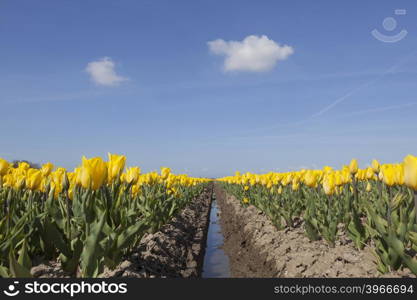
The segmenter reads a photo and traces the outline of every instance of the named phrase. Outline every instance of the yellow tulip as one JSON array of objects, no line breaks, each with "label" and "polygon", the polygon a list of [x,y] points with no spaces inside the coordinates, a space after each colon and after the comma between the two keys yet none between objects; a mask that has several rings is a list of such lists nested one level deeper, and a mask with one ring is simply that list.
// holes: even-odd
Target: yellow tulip
[{"label": "yellow tulip", "polygon": [[316,187],[317,185],[318,178],[316,173],[313,171],[309,171],[305,174],[304,179],[304,181],[307,186],[312,187]]},{"label": "yellow tulip", "polygon": [[404,185],[404,164],[396,164],[395,167],[395,178],[396,184],[400,185]]},{"label": "yellow tulip", "polygon": [[107,166],[105,162],[99,157],[88,159],[85,157],[83,157],[79,180],[80,180],[81,185],[85,188],[96,190],[100,188],[104,183],[107,177]]},{"label": "yellow tulip", "polygon": [[375,172],[373,168],[367,168],[366,171],[366,179],[374,179],[375,177]]},{"label": "yellow tulip", "polygon": [[349,170],[351,174],[356,174],[358,171],[358,163],[357,159],[352,159],[349,166]]},{"label": "yellow tulip", "polygon": [[0,159],[0,176],[2,176],[6,174],[9,168],[10,164],[5,160],[1,158]]},{"label": "yellow tulip", "polygon": [[380,163],[376,160],[375,159],[373,160],[371,165],[374,172],[377,173],[379,172],[380,168]]},{"label": "yellow tulip", "polygon": [[337,171],[334,173],[335,185],[337,186],[341,186],[343,183],[342,175],[341,171]]},{"label": "yellow tulip", "polygon": [[26,187],[32,190],[36,190],[40,189],[42,181],[42,172],[38,170],[33,169],[29,169],[27,174],[26,181]]},{"label": "yellow tulip", "polygon": [[366,191],[369,192],[372,190],[372,187],[370,183],[368,182],[366,187]]},{"label": "yellow tulip", "polygon": [[68,191],[68,196],[70,200],[73,200],[74,190],[73,192],[73,187],[70,187]]},{"label": "yellow tulip", "polygon": [[391,186],[395,185],[395,176],[396,176],[394,167],[391,165],[386,164],[381,166],[381,170],[382,176],[383,181],[386,185]]},{"label": "yellow tulip", "polygon": [[350,172],[349,167],[348,168],[347,166],[342,169],[341,174],[343,184],[346,184],[351,182],[352,180],[351,176],[352,177]]},{"label": "yellow tulip", "polygon": [[322,167],[324,168],[322,169],[324,173],[331,173],[333,170],[333,168],[329,166],[324,166],[326,167]]},{"label": "yellow tulip", "polygon": [[30,168],[30,165],[26,162],[19,162],[18,165],[18,169],[26,171]]},{"label": "yellow tulip", "polygon": [[126,181],[128,183],[137,182],[139,178],[140,172],[140,168],[136,167],[132,167],[128,169],[127,168],[126,173],[122,174],[124,175],[124,181]]},{"label": "yellow tulip", "polygon": [[125,166],[126,156],[113,154],[108,153],[108,172],[107,170],[108,178],[108,182],[110,183],[116,179],[117,178],[119,178]]},{"label": "yellow tulip", "polygon": [[90,189],[92,186],[92,179],[91,172],[88,167],[82,167],[80,173],[80,182],[83,188],[88,189]]},{"label": "yellow tulip", "polygon": [[409,155],[405,157],[404,162],[404,184],[411,188],[415,191],[417,191],[417,157],[415,156]]},{"label": "yellow tulip", "polygon": [[135,197],[136,196],[139,194],[140,190],[140,185],[136,184],[132,186],[132,193]]},{"label": "yellow tulip", "polygon": [[166,167],[162,167],[161,170],[161,176],[165,181],[168,178],[171,172],[171,169]]},{"label": "yellow tulip", "polygon": [[357,178],[359,180],[365,180],[366,178],[367,173],[366,170],[360,169],[359,168],[356,174],[355,173],[355,178]]},{"label": "yellow tulip", "polygon": [[330,195],[334,194],[335,190],[335,182],[333,176],[329,175],[331,176],[326,176],[323,181],[323,188],[326,195]]},{"label": "yellow tulip", "polygon": [[55,166],[51,163],[49,162],[45,164],[44,164],[41,169],[42,172],[45,177],[49,176],[49,175],[52,171],[54,167]]},{"label": "yellow tulip", "polygon": [[292,190],[295,191],[299,189],[299,182],[295,181],[293,181],[292,186]]},{"label": "yellow tulip", "polygon": [[13,182],[12,180],[13,186],[14,188],[18,189],[22,188],[25,183],[26,177],[25,179],[25,175],[17,173],[13,175]]}]

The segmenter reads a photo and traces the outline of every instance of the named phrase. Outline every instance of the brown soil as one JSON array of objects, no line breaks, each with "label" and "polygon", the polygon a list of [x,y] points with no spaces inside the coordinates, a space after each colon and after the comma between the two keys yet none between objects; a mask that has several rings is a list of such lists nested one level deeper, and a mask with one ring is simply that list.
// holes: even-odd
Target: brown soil
[{"label": "brown soil", "polygon": [[216,198],[221,211],[221,216],[220,220],[224,237],[224,249],[229,258],[232,277],[268,278],[273,277],[409,277],[416,277],[407,269],[382,275],[377,271],[373,256],[369,248],[359,251],[352,245],[352,241],[341,231],[339,240],[334,248],[329,247],[325,241],[310,241],[305,235],[302,222],[295,228],[278,231],[264,214],[253,206],[245,207],[233,196],[227,195],[219,185],[215,185]]},{"label": "brown soil", "polygon": [[[153,234],[148,234],[143,237],[137,250],[113,270],[106,270],[100,277],[104,278],[113,277],[125,277],[148,278],[164,277],[173,278],[189,278],[200,277],[202,270],[206,243],[212,192],[212,188],[210,185],[201,195],[197,197],[183,209],[179,215],[175,217],[159,231]],[[36,266],[32,268],[31,273],[36,277],[69,277],[61,270],[59,262],[47,262]]]}]

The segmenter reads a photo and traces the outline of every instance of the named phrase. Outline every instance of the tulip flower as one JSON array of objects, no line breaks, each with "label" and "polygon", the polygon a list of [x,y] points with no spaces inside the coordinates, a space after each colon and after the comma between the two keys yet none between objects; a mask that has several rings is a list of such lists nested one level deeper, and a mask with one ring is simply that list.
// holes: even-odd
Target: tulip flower
[{"label": "tulip flower", "polygon": [[107,177],[107,166],[105,162],[99,157],[88,159],[85,157],[83,157],[82,162],[80,178],[81,185],[85,188],[96,190],[100,188],[104,183]]},{"label": "tulip flower", "polygon": [[161,177],[165,180],[166,180],[171,172],[171,169],[166,167],[162,167],[161,170]]},{"label": "tulip flower", "polygon": [[382,179],[385,184],[389,186],[392,186],[396,184],[395,177],[396,179],[395,169],[392,165],[386,164],[381,166]]},{"label": "tulip flower", "polygon": [[323,189],[326,195],[330,195],[334,194],[335,190],[335,183],[334,179],[332,175],[328,175],[330,176],[326,176],[323,181]]},{"label": "tulip flower", "polygon": [[373,160],[371,165],[374,172],[377,173],[379,172],[380,168],[380,163],[376,160],[375,159]]},{"label": "tulip flower", "polygon": [[26,178],[26,187],[32,190],[35,190],[40,189],[42,181],[42,172],[38,170],[33,169],[29,169]]},{"label": "tulip flower", "polygon": [[124,175],[124,178],[122,179],[128,183],[137,182],[139,178],[140,174],[140,168],[136,167],[132,167],[128,169],[125,171],[127,172],[121,175]]},{"label": "tulip flower", "polygon": [[26,179],[25,175],[21,174],[14,174],[12,183],[14,188],[18,189],[22,188],[25,183]]},{"label": "tulip flower", "polygon": [[404,162],[404,184],[411,188],[415,191],[417,191],[417,157],[415,156],[409,155],[405,157]]},{"label": "tulip flower", "polygon": [[24,162],[19,162],[18,165],[18,169],[26,171],[30,168],[30,165],[28,163]]},{"label": "tulip flower", "polygon": [[0,159],[0,176],[2,176],[6,174],[9,168],[10,164],[5,160],[1,158]]},{"label": "tulip flower", "polygon": [[292,186],[292,190],[295,191],[299,189],[299,182],[295,181],[293,181]]},{"label": "tulip flower", "polygon": [[54,167],[55,166],[51,163],[49,162],[45,164],[44,164],[41,169],[42,172],[45,177],[49,176],[49,175],[52,171]]},{"label": "tulip flower", "polygon": [[366,192],[370,192],[372,190],[372,186],[371,186],[370,182],[368,182],[366,188]]},{"label": "tulip flower", "polygon": [[358,172],[358,163],[357,159],[352,159],[350,163],[349,168],[350,173],[354,175],[355,174]]},{"label": "tulip flower", "polygon": [[370,167],[366,169],[366,179],[371,180],[369,179],[374,179],[375,177],[375,173],[373,168]]},{"label": "tulip flower", "polygon": [[315,187],[317,186],[318,178],[317,174],[313,171],[309,171],[305,174],[304,179],[304,181],[307,186],[311,187]]},{"label": "tulip flower", "polygon": [[108,181],[109,183],[113,182],[116,178],[119,178],[125,166],[126,156],[113,154],[108,153],[108,160],[109,158],[108,165]]}]

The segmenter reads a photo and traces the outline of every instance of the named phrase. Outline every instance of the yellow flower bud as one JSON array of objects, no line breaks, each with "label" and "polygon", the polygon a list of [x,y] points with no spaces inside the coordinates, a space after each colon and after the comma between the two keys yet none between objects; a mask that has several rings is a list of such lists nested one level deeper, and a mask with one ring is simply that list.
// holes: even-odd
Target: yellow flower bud
[{"label": "yellow flower bud", "polygon": [[51,163],[49,162],[45,164],[44,164],[41,169],[42,173],[45,177],[49,176],[49,175],[52,171],[54,167],[55,166]]},{"label": "yellow flower bud", "polygon": [[411,188],[415,191],[417,191],[417,157],[410,155],[409,155],[405,157],[404,162],[404,184]]},{"label": "yellow flower bud", "polygon": [[371,165],[374,172],[377,173],[379,172],[380,168],[380,163],[376,160],[375,159],[372,161],[372,165]]},{"label": "yellow flower bud", "polygon": [[334,177],[331,175],[329,175],[325,177],[323,181],[323,188],[326,195],[332,195],[335,191],[335,184]]},{"label": "yellow flower bud", "polygon": [[108,158],[109,160],[107,165],[108,169],[107,171],[108,177],[108,182],[110,183],[120,176],[124,168],[126,159],[126,156],[113,154],[108,153]]},{"label": "yellow flower bud", "polygon": [[107,171],[108,169],[106,163],[99,157],[88,159],[83,157],[82,165],[81,167],[79,179],[79,183],[85,188],[96,190],[100,188],[104,183],[107,177]]},{"label": "yellow flower bud", "polygon": [[171,172],[171,169],[166,167],[162,167],[161,170],[161,176],[165,181],[168,178]]},{"label": "yellow flower bud", "polygon": [[305,174],[304,179],[304,181],[307,186],[311,187],[315,187],[317,186],[318,178],[317,174],[313,171],[309,171]]},{"label": "yellow flower bud", "polygon": [[356,174],[358,171],[358,161],[356,159],[352,159],[349,166],[349,170],[351,174]]},{"label": "yellow flower bud", "polygon": [[124,181],[126,181],[128,183],[137,182],[139,178],[140,174],[140,168],[136,167],[130,167],[132,168],[127,169],[126,173],[122,174],[124,175]]},{"label": "yellow flower bud", "polygon": [[391,186],[395,185],[395,170],[392,165],[391,165],[386,164],[381,166],[381,170],[382,176],[383,181],[386,185]]},{"label": "yellow flower bud", "polygon": [[0,176],[2,176],[6,174],[9,168],[10,164],[5,160],[1,158],[0,159]]}]

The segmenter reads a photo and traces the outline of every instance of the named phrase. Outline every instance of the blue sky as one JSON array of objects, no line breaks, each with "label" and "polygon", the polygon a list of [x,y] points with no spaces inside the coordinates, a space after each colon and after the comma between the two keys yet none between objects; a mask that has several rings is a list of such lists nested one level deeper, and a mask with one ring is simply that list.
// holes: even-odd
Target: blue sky
[{"label": "blue sky", "polygon": [[[72,168],[79,164],[82,155],[105,157],[107,152],[127,154],[129,165],[140,165],[145,172],[168,165],[176,172],[186,172],[195,176],[221,176],[230,174],[236,170],[257,172],[284,171],[304,167],[341,166],[355,156],[363,167],[374,157],[386,162],[399,162],[407,153],[417,154],[417,49],[416,26],[417,3],[413,1],[301,1],[94,1],[90,0],[68,1],[46,0],[40,1],[2,0],[0,4],[0,99],[1,114],[0,156],[9,159],[25,159],[40,163],[51,161],[57,165]],[[238,57],[236,66],[226,69],[227,55],[232,56],[230,41],[236,41],[239,47],[248,36],[255,36],[257,42],[264,34],[276,52],[286,45],[293,50],[279,59],[266,60],[264,51],[254,52],[253,61]],[[374,29],[391,36],[407,29],[407,36],[394,44],[377,40],[370,32]],[[88,63],[107,61],[110,73],[88,73]],[[391,31],[384,29],[382,22],[387,16],[397,20],[397,27]],[[215,52],[208,42],[223,39],[222,53]],[[269,63],[267,67],[255,70],[258,61]],[[395,15],[394,9],[406,9],[406,15]]]}]

